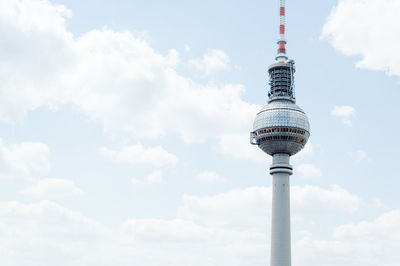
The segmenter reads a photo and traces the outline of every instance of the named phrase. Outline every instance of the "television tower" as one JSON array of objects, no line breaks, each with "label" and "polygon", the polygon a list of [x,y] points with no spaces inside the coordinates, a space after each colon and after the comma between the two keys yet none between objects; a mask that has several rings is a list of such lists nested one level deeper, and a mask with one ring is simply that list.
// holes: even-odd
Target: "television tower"
[{"label": "television tower", "polygon": [[280,23],[279,30],[280,36],[278,42],[278,52],[275,63],[268,67],[270,81],[269,82],[270,88],[268,94],[269,99],[267,104],[256,116],[251,134],[251,144],[257,145],[266,153],[273,157],[273,161],[270,169],[270,173],[273,177],[272,194],[272,210],[271,253],[271,266],[291,266],[291,244],[290,221],[290,187],[289,178],[293,173],[293,168],[289,163],[290,157],[303,149],[310,135],[310,128],[308,119],[304,111],[296,105],[296,101],[294,91],[294,77],[295,69],[293,60],[289,60],[286,51],[286,40],[285,36],[286,26],[286,15],[285,0],[280,0]]}]

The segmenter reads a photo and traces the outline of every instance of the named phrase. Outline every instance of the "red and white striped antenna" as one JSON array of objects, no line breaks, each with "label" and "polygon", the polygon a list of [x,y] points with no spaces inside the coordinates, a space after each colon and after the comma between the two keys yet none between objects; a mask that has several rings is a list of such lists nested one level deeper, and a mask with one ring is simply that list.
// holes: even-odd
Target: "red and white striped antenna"
[{"label": "red and white striped antenna", "polygon": [[288,58],[286,54],[286,40],[285,36],[286,30],[286,0],[280,0],[280,21],[279,30],[280,36],[278,42],[278,47],[279,45],[278,51],[278,55],[276,58],[276,60],[281,63],[287,62]]}]

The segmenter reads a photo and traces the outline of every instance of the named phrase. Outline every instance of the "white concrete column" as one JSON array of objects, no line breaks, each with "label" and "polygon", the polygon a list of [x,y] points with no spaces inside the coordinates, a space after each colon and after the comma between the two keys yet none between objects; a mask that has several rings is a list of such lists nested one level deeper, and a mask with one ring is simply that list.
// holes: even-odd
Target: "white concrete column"
[{"label": "white concrete column", "polygon": [[289,162],[290,156],[286,154],[275,154],[273,157],[273,163],[270,168],[270,173],[273,177],[273,184],[272,189],[273,193],[272,206],[272,221],[271,244],[271,266],[291,266],[291,243],[290,220],[290,186],[289,177],[293,174],[293,169]]}]

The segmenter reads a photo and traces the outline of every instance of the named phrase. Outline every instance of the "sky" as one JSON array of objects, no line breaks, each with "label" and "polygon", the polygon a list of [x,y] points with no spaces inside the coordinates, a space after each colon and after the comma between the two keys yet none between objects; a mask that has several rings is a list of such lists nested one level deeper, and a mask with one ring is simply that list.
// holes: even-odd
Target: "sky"
[{"label": "sky", "polygon": [[[267,172],[272,159],[248,143],[255,115],[267,102],[268,81],[267,67],[274,62],[278,32],[278,1],[222,1],[56,0],[0,0],[0,250],[2,265],[11,266],[105,266],[114,265],[169,266],[219,266],[268,265],[270,244],[271,178]],[[399,180],[400,165],[397,160],[399,123],[400,33],[398,18],[400,2],[395,0],[360,0],[292,1],[287,2],[287,48],[289,57],[296,61],[296,102],[308,115],[311,126],[310,141],[302,152],[290,158],[295,172],[291,179],[292,248],[292,265],[351,266],[367,265],[399,266],[400,231]]]}]

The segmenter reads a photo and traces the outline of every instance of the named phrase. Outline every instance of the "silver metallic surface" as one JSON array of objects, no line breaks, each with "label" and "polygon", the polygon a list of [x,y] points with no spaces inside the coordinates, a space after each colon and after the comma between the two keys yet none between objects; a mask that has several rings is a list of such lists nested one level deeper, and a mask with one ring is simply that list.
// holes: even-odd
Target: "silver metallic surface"
[{"label": "silver metallic surface", "polygon": [[[291,101],[285,100],[276,100],[271,102],[258,113],[255,119],[253,126],[252,138],[253,144],[257,144],[265,152],[270,155],[281,153],[292,155],[296,154],[304,147],[308,140],[310,132],[310,127],[308,119],[303,110]],[[266,129],[276,129],[276,128],[288,130],[290,132],[261,132]]]},{"label": "silver metallic surface", "polygon": [[271,235],[271,266],[291,266],[291,242],[290,219],[290,175],[292,175],[292,167],[289,162],[290,158],[288,154],[275,154],[273,157],[273,164],[271,165],[270,172],[273,177],[272,206]]}]

